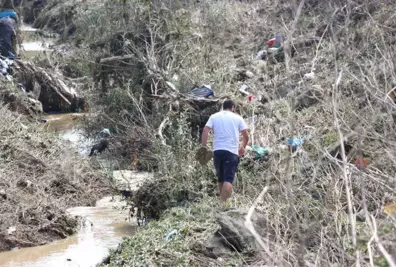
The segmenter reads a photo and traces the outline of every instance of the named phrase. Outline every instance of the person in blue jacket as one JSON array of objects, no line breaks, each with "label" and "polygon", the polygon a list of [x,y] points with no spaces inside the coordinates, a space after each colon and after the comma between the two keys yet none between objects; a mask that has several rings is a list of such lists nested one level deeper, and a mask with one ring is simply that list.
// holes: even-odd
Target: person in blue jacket
[{"label": "person in blue jacket", "polygon": [[17,36],[16,31],[18,19],[18,14],[14,11],[12,1],[5,1],[2,8],[0,12],[0,52],[1,56],[9,58],[15,58],[17,42]]}]

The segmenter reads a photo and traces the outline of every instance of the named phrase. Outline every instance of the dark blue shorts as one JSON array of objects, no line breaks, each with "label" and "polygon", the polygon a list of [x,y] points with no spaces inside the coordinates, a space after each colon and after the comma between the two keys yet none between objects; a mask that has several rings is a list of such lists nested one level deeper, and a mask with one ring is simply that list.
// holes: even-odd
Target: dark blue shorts
[{"label": "dark blue shorts", "polygon": [[218,182],[227,182],[232,184],[234,180],[235,175],[237,171],[239,162],[239,156],[225,150],[217,150],[215,151],[214,152],[214,166],[216,171],[217,179],[218,177]]}]

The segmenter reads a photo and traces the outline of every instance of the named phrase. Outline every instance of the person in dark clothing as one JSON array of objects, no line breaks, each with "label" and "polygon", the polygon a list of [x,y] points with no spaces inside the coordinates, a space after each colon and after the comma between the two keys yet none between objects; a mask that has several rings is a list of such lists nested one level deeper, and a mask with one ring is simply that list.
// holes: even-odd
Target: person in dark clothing
[{"label": "person in dark clothing", "polygon": [[0,52],[1,56],[9,58],[14,58],[15,56],[15,47],[16,39],[15,24],[11,18],[7,17],[2,17],[4,18],[0,18]]},{"label": "person in dark clothing", "polygon": [[1,56],[9,58],[15,58],[17,43],[17,36],[16,32],[17,28],[18,16],[14,10],[13,1],[9,0],[2,0],[2,8],[0,12],[0,52]]}]

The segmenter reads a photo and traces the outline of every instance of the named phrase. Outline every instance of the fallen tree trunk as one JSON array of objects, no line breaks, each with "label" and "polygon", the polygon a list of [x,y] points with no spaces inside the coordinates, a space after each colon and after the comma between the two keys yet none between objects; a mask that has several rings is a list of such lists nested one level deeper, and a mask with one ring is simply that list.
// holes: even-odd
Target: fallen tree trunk
[{"label": "fallen tree trunk", "polygon": [[83,108],[84,102],[83,98],[78,95],[74,88],[68,86],[55,74],[47,72],[46,70],[31,63],[18,60],[16,60],[13,66],[13,70],[17,78],[19,83],[23,85],[27,93],[32,92],[35,94],[35,98],[39,100],[42,104],[44,112],[54,111],[58,112],[63,111],[76,111],[81,108]]}]

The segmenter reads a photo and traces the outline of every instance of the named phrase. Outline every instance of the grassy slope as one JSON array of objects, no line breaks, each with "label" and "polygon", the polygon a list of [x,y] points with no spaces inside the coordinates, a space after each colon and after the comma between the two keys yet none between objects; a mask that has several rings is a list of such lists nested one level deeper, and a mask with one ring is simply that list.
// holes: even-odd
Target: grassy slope
[{"label": "grassy slope", "polygon": [[[389,253],[393,255],[394,237],[388,231],[394,228],[382,212],[382,206],[395,200],[393,189],[395,166],[395,143],[392,107],[382,99],[392,87],[394,72],[394,42],[395,26],[390,7],[395,4],[391,1],[356,1],[347,5],[341,1],[311,1],[306,2],[297,24],[294,26],[295,8],[291,1],[203,1],[199,4],[187,1],[183,8],[174,3],[151,6],[142,1],[128,1],[130,23],[124,24],[121,18],[122,6],[112,5],[110,9],[97,6],[84,10],[76,21],[80,41],[86,44],[103,45],[101,49],[93,48],[92,55],[101,50],[112,53],[111,43],[115,32],[133,32],[132,45],[124,47],[124,54],[136,54],[136,61],[142,62],[149,71],[142,77],[150,82],[158,78],[154,74],[159,72],[183,91],[195,83],[203,84],[212,83],[217,95],[226,93],[245,101],[236,92],[242,83],[236,74],[241,70],[251,70],[255,76],[245,81],[255,94],[267,94],[271,100],[261,109],[262,115],[255,127],[255,142],[274,149],[269,163],[246,163],[241,166],[233,201],[239,206],[249,206],[265,184],[271,188],[257,209],[265,213],[276,235],[271,241],[271,251],[277,262],[287,261],[294,267],[304,261],[316,262],[317,266],[351,266],[355,261],[356,250],[360,253],[361,264],[366,266],[369,256],[367,244],[374,228],[373,223],[353,221],[350,213],[356,214],[366,208],[380,227],[379,240],[383,240]],[[180,142],[171,131],[168,141],[174,149],[162,147],[153,152],[158,161],[162,187],[171,191],[166,197],[174,198],[179,190],[195,190],[205,198],[214,191],[206,188],[213,182],[213,173],[194,164],[191,151],[196,143],[187,135],[183,136],[189,142]],[[162,221],[153,223],[122,245],[111,257],[113,266],[148,263],[159,265],[162,259],[158,255],[169,253],[164,260],[177,258],[193,245],[189,238],[180,248],[179,242],[167,243],[166,248],[160,247],[160,252],[148,249],[144,244],[146,235],[162,244],[164,233],[168,230],[160,226],[170,220],[166,214]],[[320,44],[298,49],[295,56],[285,63],[272,64],[251,59],[278,30],[284,32],[293,45],[309,36],[321,39]],[[113,101],[128,99],[127,91],[141,101],[142,84],[131,83],[123,88],[112,88],[106,97],[113,99],[106,111],[111,118],[131,123],[131,118],[143,116],[130,101]],[[305,152],[292,157],[280,146],[282,137],[309,135],[313,136],[304,146]],[[173,113],[166,108],[150,114],[150,110],[143,109],[148,119],[145,126],[156,132],[163,117],[180,118],[183,122],[191,113]],[[294,109],[293,102],[298,101],[299,91],[310,90],[317,100],[308,108]],[[370,156],[371,164],[366,170],[360,171],[351,164],[360,150]],[[349,137],[345,143],[348,154],[344,165],[337,143],[341,137],[339,133]],[[299,88],[294,95],[279,100],[280,92],[292,87]],[[136,74],[132,68],[117,69],[118,74],[129,78]],[[146,36],[147,30],[151,30],[151,43],[145,47],[138,37]],[[374,247],[374,261],[384,262],[383,254]],[[141,195],[154,199],[157,195],[143,188]],[[185,131],[175,119],[170,129]],[[314,70],[314,80],[303,79],[303,75]],[[252,109],[241,109],[241,114],[248,117]],[[186,217],[174,222],[176,228]],[[200,217],[196,216],[192,221],[199,222]],[[144,259],[134,257],[145,254]]]}]

